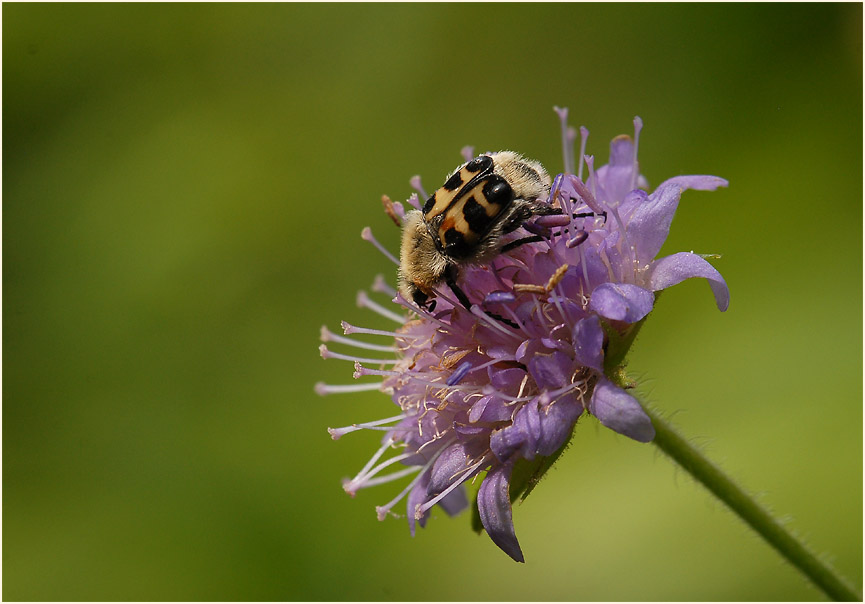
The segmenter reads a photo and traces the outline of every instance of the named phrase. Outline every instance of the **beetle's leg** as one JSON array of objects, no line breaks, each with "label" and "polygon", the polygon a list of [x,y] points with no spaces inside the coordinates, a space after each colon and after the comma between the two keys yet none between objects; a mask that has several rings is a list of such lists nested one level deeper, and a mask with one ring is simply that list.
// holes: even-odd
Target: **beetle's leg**
[{"label": "beetle's leg", "polygon": [[[457,270],[451,266],[445,274],[445,281],[459,301],[470,313],[472,304],[468,297],[456,283]],[[514,328],[520,327],[514,322],[495,313],[485,310],[483,311],[492,318]]]}]

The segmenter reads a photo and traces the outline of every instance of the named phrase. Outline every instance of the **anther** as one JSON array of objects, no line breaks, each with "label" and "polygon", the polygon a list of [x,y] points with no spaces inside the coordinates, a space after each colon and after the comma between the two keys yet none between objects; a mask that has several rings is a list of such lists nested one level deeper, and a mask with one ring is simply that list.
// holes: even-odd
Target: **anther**
[{"label": "anther", "polygon": [[459,383],[466,375],[472,368],[472,363],[468,361],[465,361],[458,366],[458,367],[449,377],[445,383],[449,386],[453,386]]},{"label": "anther", "polygon": [[512,292],[502,291],[499,291],[488,294],[484,299],[484,304],[504,303],[508,303],[512,302],[516,300],[516,296]]},{"label": "anther", "polygon": [[576,233],[574,237],[568,240],[565,244],[567,248],[573,248],[581,244],[586,241],[588,237],[588,232],[581,230]]},{"label": "anther", "polygon": [[382,202],[385,212],[399,228],[402,224],[405,211],[402,204],[393,202],[387,195],[382,195]]}]

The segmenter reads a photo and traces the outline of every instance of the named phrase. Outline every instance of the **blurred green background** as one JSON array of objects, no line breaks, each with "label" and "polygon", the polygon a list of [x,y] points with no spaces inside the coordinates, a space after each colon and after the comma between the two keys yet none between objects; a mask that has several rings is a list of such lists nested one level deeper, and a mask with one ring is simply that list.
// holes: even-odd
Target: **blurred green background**
[{"label": "blurred green background", "polygon": [[391,484],[347,497],[339,480],[357,472],[377,446],[377,434],[354,434],[333,443],[325,428],[391,416],[391,403],[379,393],[318,398],[314,382],[351,383],[351,364],[318,357],[319,325],[338,330],[340,321],[390,328],[385,320],[355,306],[355,295],[382,272],[393,282],[393,266],[358,235],[367,224],[395,252],[399,233],[381,212],[380,195],[406,199],[414,173],[432,190],[460,160],[460,147],[514,148],[560,171],[561,149],[553,105],[570,106],[572,125],[590,128],[589,151],[605,162],[610,139],[642,116],[641,167],[652,185],[676,174],[710,173],[730,179],[729,190],[686,193],[664,251],[713,252],[733,294],[730,311],[719,314],[704,282],[689,282],[667,292],[639,338],[630,365],[651,401],[730,472],[862,587],[862,6],[847,5],[465,5],[3,4],[3,599],[21,600],[758,600],[817,599],[823,596],[652,446],[636,444],[586,419],[556,469],[514,515],[528,564],[516,565],[487,539],[469,532],[469,515],[450,520],[441,512],[412,540],[403,519],[377,523],[374,510],[401,488]]}]

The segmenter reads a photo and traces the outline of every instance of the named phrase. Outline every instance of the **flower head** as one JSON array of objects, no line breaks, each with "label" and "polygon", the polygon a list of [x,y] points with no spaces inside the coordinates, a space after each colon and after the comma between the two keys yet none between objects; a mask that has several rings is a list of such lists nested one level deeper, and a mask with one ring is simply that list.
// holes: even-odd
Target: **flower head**
[{"label": "flower head", "polygon": [[[436,504],[452,515],[469,506],[464,484],[480,479],[476,502],[479,519],[492,540],[516,561],[524,561],[512,520],[511,499],[530,488],[568,441],[579,418],[588,412],[610,429],[643,443],[654,439],[654,427],[638,401],[612,379],[639,326],[654,306],[655,293],[690,277],[706,278],[720,310],[726,310],[730,296],[722,276],[700,255],[684,252],[656,259],[684,189],[713,190],[728,183],[715,176],[679,176],[663,182],[650,194],[636,159],[642,121],[634,119],[635,137],[619,136],[611,142],[609,163],[595,169],[593,158],[583,153],[588,132],[583,127],[577,173],[573,174],[575,131],[566,126],[567,110],[558,110],[562,124],[566,172],[554,177],[548,201],[562,213],[532,218],[512,235],[514,240],[534,234],[536,240],[507,250],[485,265],[461,267],[459,285],[471,304],[469,309],[444,284],[437,287],[435,311],[417,306],[379,279],[373,289],[391,296],[401,312],[393,312],[361,293],[357,303],[394,320],[399,325],[390,333],[343,324],[345,333],[386,336],[393,344],[372,344],[322,331],[322,340],[390,353],[392,358],[368,358],[336,353],[321,345],[322,357],[354,360],[356,378],[379,375],[379,381],[345,386],[316,385],[319,394],[376,389],[386,392],[399,409],[392,418],[330,430],[334,439],[361,428],[384,431],[381,447],[354,478],[343,483],[347,492],[401,479],[405,488],[390,502],[376,509],[381,520],[404,498],[410,531],[423,524]],[[405,214],[403,207],[385,198],[387,212],[398,224]],[[365,229],[363,235],[396,261]],[[412,183],[425,196],[418,177]],[[416,194],[407,203],[420,207]]]}]

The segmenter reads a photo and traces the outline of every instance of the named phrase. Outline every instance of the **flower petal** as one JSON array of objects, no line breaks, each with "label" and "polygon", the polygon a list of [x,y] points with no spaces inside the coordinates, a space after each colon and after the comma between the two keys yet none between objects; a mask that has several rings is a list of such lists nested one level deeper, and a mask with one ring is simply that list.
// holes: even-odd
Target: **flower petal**
[{"label": "flower petal", "polygon": [[606,319],[635,323],[645,317],[653,309],[654,296],[652,292],[632,284],[620,283],[604,283],[595,288],[591,295],[590,308]]},{"label": "flower petal", "polygon": [[579,321],[574,327],[573,338],[576,360],[581,365],[591,368],[603,374],[603,349],[604,333],[597,315],[592,315]]},{"label": "flower petal", "polygon": [[461,471],[467,467],[467,457],[462,444],[454,444],[443,451],[433,465],[427,489],[427,493],[431,498],[441,493],[453,483],[455,479],[459,479],[464,475]]},{"label": "flower petal", "polygon": [[649,285],[655,292],[677,284],[686,279],[696,277],[701,277],[707,279],[714,295],[719,310],[724,311],[728,308],[730,294],[727,286],[722,276],[710,263],[700,256],[687,252],[681,252],[656,260],[651,267],[649,277]]},{"label": "flower petal", "polygon": [[661,183],[649,197],[648,201],[637,206],[627,225],[628,234],[636,248],[638,259],[642,262],[646,263],[654,259],[667,237],[670,225],[677,208],[682,192],[687,189],[711,191],[728,184],[726,180],[715,176],[703,175],[676,176]]},{"label": "flower petal", "polygon": [[568,394],[559,398],[553,403],[542,408],[539,413],[541,433],[536,445],[536,453],[541,456],[549,456],[556,452],[566,441],[570,435],[576,422],[583,412],[583,407],[574,394]]},{"label": "flower petal", "polygon": [[641,263],[648,263],[657,255],[668,235],[671,222],[676,211],[683,189],[680,185],[674,182],[661,185],[651,194],[646,202],[639,205],[635,209],[627,226],[628,237],[636,250],[637,256]]},{"label": "flower petal", "polygon": [[671,178],[663,182],[659,187],[669,184],[674,184],[678,186],[683,190],[688,189],[707,191],[713,191],[720,187],[725,187],[729,184],[727,180],[716,176],[706,175],[684,175]]},{"label": "flower petal", "polygon": [[479,515],[485,529],[494,543],[517,562],[524,562],[524,558],[515,534],[512,518],[512,512],[509,494],[509,482],[513,465],[506,464],[489,472],[479,488],[477,500]]},{"label": "flower petal", "polygon": [[636,183],[634,178],[635,156],[636,150],[632,137],[625,135],[621,135],[613,139],[610,144],[610,158],[608,164],[597,169],[597,178],[607,196],[605,200],[609,206],[623,200],[628,192],[633,189]]},{"label": "flower petal", "polygon": [[[427,469],[419,479],[418,483],[412,488],[407,498],[407,516],[411,536],[414,537],[415,533],[415,513],[417,506],[421,505],[429,499],[427,489],[429,482],[430,473]],[[417,524],[424,527],[429,514],[428,510],[422,518],[417,520]]]},{"label": "flower petal", "polygon": [[442,507],[449,516],[454,516],[458,514],[468,507],[469,503],[466,494],[465,487],[461,485],[438,502],[438,505]]},{"label": "flower petal", "polygon": [[538,354],[529,360],[528,369],[538,387],[542,389],[558,389],[567,384],[574,369],[574,361],[561,351],[556,351],[551,354]]},{"label": "flower petal", "polygon": [[542,437],[540,417],[538,406],[539,402],[537,396],[524,404],[513,417],[512,423],[501,429],[494,431],[490,438],[490,448],[500,462],[506,462],[517,452],[526,459],[533,459],[538,449],[538,440]]},{"label": "flower petal", "polygon": [[589,407],[590,412],[597,417],[602,424],[617,432],[640,442],[650,442],[655,437],[655,431],[651,421],[636,399],[623,390],[604,378],[600,378],[595,387]]}]

